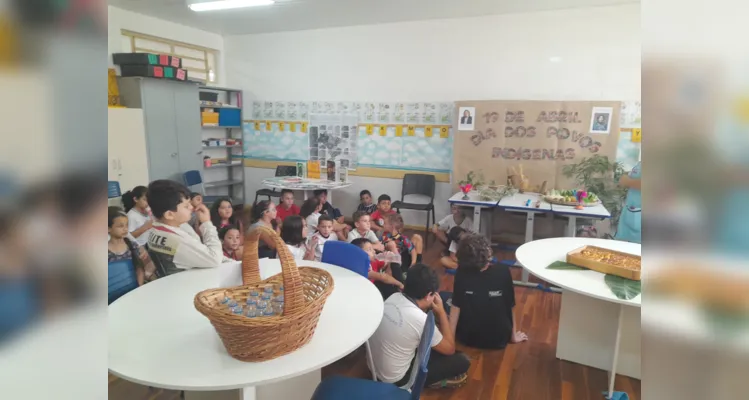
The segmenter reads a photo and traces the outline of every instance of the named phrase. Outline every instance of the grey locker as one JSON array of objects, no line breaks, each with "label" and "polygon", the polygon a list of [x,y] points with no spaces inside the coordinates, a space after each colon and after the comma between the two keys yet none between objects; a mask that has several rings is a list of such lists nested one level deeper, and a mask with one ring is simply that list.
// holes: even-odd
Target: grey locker
[{"label": "grey locker", "polygon": [[121,101],[124,106],[143,109],[149,176],[151,180],[162,179],[170,179],[182,182],[182,173],[188,170],[201,169],[201,139],[200,114],[197,84],[142,77],[118,77]]}]

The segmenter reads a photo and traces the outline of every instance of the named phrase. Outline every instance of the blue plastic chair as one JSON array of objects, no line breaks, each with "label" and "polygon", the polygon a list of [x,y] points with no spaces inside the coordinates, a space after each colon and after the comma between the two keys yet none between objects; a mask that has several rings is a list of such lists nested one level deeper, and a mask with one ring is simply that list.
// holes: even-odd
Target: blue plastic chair
[{"label": "blue plastic chair", "polygon": [[119,182],[115,181],[108,181],[108,198],[117,198],[122,196]]},{"label": "blue plastic chair", "polygon": [[209,206],[217,200],[227,196],[221,196],[217,195],[211,196],[207,196],[200,171],[196,170],[191,170],[184,173],[183,174],[184,183],[191,191],[193,186],[199,186],[200,188],[199,192],[203,197],[203,203]]},{"label": "blue plastic chair", "polygon": [[125,260],[108,263],[108,304],[110,304],[125,294],[137,288],[138,286],[137,278],[134,265],[132,260]]},{"label": "blue plastic chair", "polygon": [[330,264],[345,268],[361,275],[367,279],[370,265],[369,255],[362,249],[355,245],[340,241],[327,241],[324,246],[321,262]]},{"label": "blue plastic chair", "polygon": [[433,311],[427,314],[425,326],[419,344],[415,361],[415,374],[412,372],[407,389],[400,388],[390,383],[386,383],[342,376],[334,376],[323,381],[319,384],[311,400],[348,400],[352,399],[363,400],[379,400],[383,399],[394,400],[418,400],[425,384],[428,370],[427,366],[431,350],[431,343],[435,328]]}]

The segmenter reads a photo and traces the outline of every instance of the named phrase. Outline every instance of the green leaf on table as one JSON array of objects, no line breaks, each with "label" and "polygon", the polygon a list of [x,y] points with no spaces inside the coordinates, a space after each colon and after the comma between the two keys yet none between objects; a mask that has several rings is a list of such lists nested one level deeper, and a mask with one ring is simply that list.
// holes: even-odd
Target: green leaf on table
[{"label": "green leaf on table", "polygon": [[620,299],[629,300],[635,297],[641,293],[641,282],[620,277],[615,275],[605,274],[605,282],[615,296]]},{"label": "green leaf on table", "polygon": [[546,267],[547,269],[562,270],[581,270],[586,269],[563,261],[556,261]]}]

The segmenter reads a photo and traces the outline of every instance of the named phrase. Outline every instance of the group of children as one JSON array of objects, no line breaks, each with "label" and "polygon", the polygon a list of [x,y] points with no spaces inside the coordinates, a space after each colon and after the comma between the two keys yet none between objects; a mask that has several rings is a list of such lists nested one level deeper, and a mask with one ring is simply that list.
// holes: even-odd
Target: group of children
[{"label": "group of children", "polygon": [[[391,208],[391,199],[387,194],[380,195],[375,203],[370,191],[364,189],[360,194],[360,203],[353,217],[353,226],[346,223],[342,213],[327,200],[327,190],[316,190],[313,197],[307,200],[299,208],[294,202],[294,193],[290,190],[282,190],[278,206],[270,201],[261,201],[253,205],[249,227],[246,232],[241,217],[237,215],[229,197],[214,201],[209,211],[203,203],[203,196],[199,193],[191,193],[182,185],[174,181],[161,180],[150,183],[149,187],[138,186],[122,195],[124,210],[117,207],[109,207],[110,262],[128,257],[136,265],[139,283],[185,269],[205,267],[204,260],[213,264],[228,260],[242,260],[244,234],[256,226],[265,226],[278,232],[295,259],[320,261],[327,241],[344,241],[355,244],[369,253],[372,263],[370,278],[377,284],[384,296],[401,286],[408,268],[421,260],[423,241],[421,235],[415,234],[410,238],[402,232],[404,224],[402,217]],[[472,222],[454,205],[451,214],[436,224],[431,232],[451,250],[441,260],[446,268],[457,269],[456,251],[458,240],[472,229]],[[277,254],[270,244],[261,244],[260,256],[272,257]],[[158,271],[145,248],[149,249],[157,265],[165,264]],[[185,259],[186,255],[199,252],[201,257],[190,260]],[[399,262],[383,262],[374,258],[379,255],[380,259],[395,260]],[[181,245],[181,239],[188,239],[190,244]],[[169,239],[173,244],[157,243]],[[158,203],[158,209],[154,212],[153,202]],[[149,237],[155,244],[149,246]],[[204,222],[211,222],[209,229]]]},{"label": "group of children", "polygon": [[[375,204],[370,192],[364,189],[360,194],[360,203],[353,215],[353,227],[347,224],[341,212],[327,201],[327,191],[319,190],[299,208],[294,203],[294,193],[289,190],[282,191],[279,205],[267,200],[253,204],[248,229],[235,211],[230,199],[224,198],[214,202],[209,211],[199,193],[190,193],[184,185],[170,180],[156,180],[147,187],[139,186],[123,195],[123,208],[109,207],[109,261],[133,260],[138,286],[151,280],[189,269],[216,267],[224,261],[242,259],[244,235],[261,226],[276,230],[295,259],[321,261],[327,241],[346,241],[364,250],[371,261],[368,277],[379,290],[386,304],[408,313],[414,324],[423,324],[425,312],[431,309],[439,315],[440,340],[434,343],[433,369],[441,371],[428,376],[428,384],[444,387],[463,385],[470,361],[454,349],[454,337],[469,346],[483,348],[504,348],[507,344],[526,341],[528,336],[517,330],[513,315],[515,302],[511,276],[508,267],[492,263],[492,250],[487,239],[473,232],[473,223],[458,206],[451,206],[451,213],[436,224],[430,232],[448,248],[440,263],[448,269],[457,270],[449,308],[443,307],[435,272],[422,263],[423,239],[418,233],[409,237],[403,233],[404,219],[391,208],[389,195],[380,195]],[[418,336],[407,334],[384,318],[374,337],[379,380],[399,383],[407,378],[407,368],[391,368],[395,361],[409,360],[414,357]],[[274,257],[277,253],[272,242],[258,248],[260,257]],[[399,345],[399,354],[391,354],[378,348],[391,348]],[[408,335],[414,336],[405,344]]]}]

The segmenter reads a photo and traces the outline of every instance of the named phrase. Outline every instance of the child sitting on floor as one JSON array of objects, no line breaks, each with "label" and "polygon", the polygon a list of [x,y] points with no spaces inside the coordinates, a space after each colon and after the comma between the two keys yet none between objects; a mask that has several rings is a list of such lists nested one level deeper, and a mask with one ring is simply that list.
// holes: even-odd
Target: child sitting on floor
[{"label": "child sitting on floor", "polygon": [[377,210],[377,205],[373,201],[371,193],[369,190],[362,190],[360,193],[360,203],[357,208],[357,211],[363,212],[370,215]]},{"label": "child sitting on floor", "polygon": [[108,262],[131,260],[136,270],[136,277],[139,287],[156,277],[154,275],[155,267],[148,257],[146,251],[135,242],[129,238],[128,225],[128,218],[126,214],[117,207],[108,207],[108,214],[109,237],[108,248]]},{"label": "child sitting on floor", "polygon": [[329,216],[323,215],[319,217],[317,228],[317,233],[314,234],[310,240],[315,241],[315,261],[320,261],[324,250],[324,246],[327,241],[337,241],[338,237],[333,232],[333,219]]},{"label": "child sitting on floor", "polygon": [[130,191],[125,192],[122,196],[122,202],[128,218],[128,229],[138,245],[143,246],[147,245],[149,231],[152,227],[153,222],[146,193],[148,188],[144,186],[137,186]]},{"label": "child sitting on floor", "polygon": [[305,219],[298,215],[288,216],[282,223],[281,232],[281,237],[295,260],[315,260],[315,250],[318,240],[314,235],[308,242],[308,236],[307,227]]},{"label": "child sitting on floor", "polygon": [[243,255],[243,250],[242,237],[241,233],[237,227],[231,225],[223,228],[219,231],[219,238],[222,242],[223,254],[226,258],[233,260],[241,260]]},{"label": "child sitting on floor", "polygon": [[457,205],[453,204],[450,208],[451,214],[445,217],[432,227],[432,232],[438,240],[448,247],[450,246],[450,240],[447,233],[454,227],[458,226],[466,231],[471,232],[473,229],[473,221],[465,215],[462,209]]},{"label": "child sitting on floor", "polygon": [[343,216],[339,209],[333,207],[327,200],[328,191],[325,189],[314,190],[315,197],[320,201],[322,208],[320,212],[322,215],[326,215],[332,218],[333,222],[333,230],[336,234],[339,240],[344,241],[346,240],[348,233],[351,229],[350,225],[345,224]]},{"label": "child sitting on floor", "polygon": [[216,229],[220,229],[229,226],[234,226],[238,228],[240,232],[244,232],[242,221],[235,215],[232,202],[228,197],[217,200],[212,206],[210,212],[212,222]]},{"label": "child sitting on floor", "polygon": [[384,245],[379,240],[376,235],[371,229],[371,219],[370,215],[362,211],[358,211],[354,213],[353,217],[355,228],[349,232],[347,239],[348,242],[353,242],[353,240],[360,238],[366,238],[371,244],[375,251],[385,251]]},{"label": "child sitting on floor", "polygon": [[371,241],[364,237],[360,237],[353,240],[351,244],[355,245],[363,249],[369,255],[370,261],[370,268],[368,274],[368,278],[373,282],[380,292],[384,301],[391,295],[403,289],[403,283],[395,277],[403,276],[400,269],[394,270],[389,269],[391,265],[398,265],[381,260],[375,259],[375,251]]},{"label": "child sitting on floor", "polygon": [[318,221],[321,215],[320,212],[322,209],[322,205],[317,198],[313,197],[305,201],[300,209],[300,217],[305,218],[308,234],[308,239],[316,233],[318,225]]},{"label": "child sitting on floor", "polygon": [[391,198],[386,194],[384,194],[379,196],[377,204],[377,210],[371,214],[371,220],[373,223],[371,228],[379,235],[377,236],[382,236],[385,219],[385,215],[395,214],[395,211],[391,209]]},{"label": "child sitting on floor", "polygon": [[447,232],[447,237],[450,243],[448,251],[448,255],[444,256],[440,259],[441,264],[447,269],[454,270],[458,268],[458,260],[456,255],[460,240],[471,233],[459,226],[455,226]]},{"label": "child sitting on floor", "polygon": [[189,269],[198,268],[217,268],[223,260],[222,244],[218,237],[217,231],[210,219],[210,213],[203,203],[196,209],[202,239],[191,229],[182,229],[181,225],[189,221],[193,212],[190,200],[190,193],[184,185],[170,180],[157,180],[149,183],[147,195],[155,220],[148,239],[149,253],[154,259],[158,256],[156,274],[160,277],[166,276]]},{"label": "child sitting on floor", "polygon": [[417,263],[421,262],[423,240],[420,235],[414,234],[410,241],[408,237],[401,233],[404,223],[401,215],[396,213],[389,214],[385,217],[383,239],[386,249],[400,254],[402,259],[402,265],[404,272],[411,266]]},{"label": "child sitting on floor", "polygon": [[277,216],[276,218],[279,223],[281,223],[289,216],[296,215],[300,215],[300,208],[294,204],[294,194],[292,190],[287,189],[283,189],[281,192],[280,204],[276,208]]},{"label": "child sitting on floor", "polygon": [[487,238],[477,234],[469,234],[462,239],[457,251],[459,268],[455,277],[451,308],[449,317],[450,327],[457,340],[467,346],[485,349],[504,349],[508,343],[518,343],[528,340],[528,336],[519,330],[514,317],[513,308],[516,304],[512,277],[508,266],[491,262],[493,252]]}]

